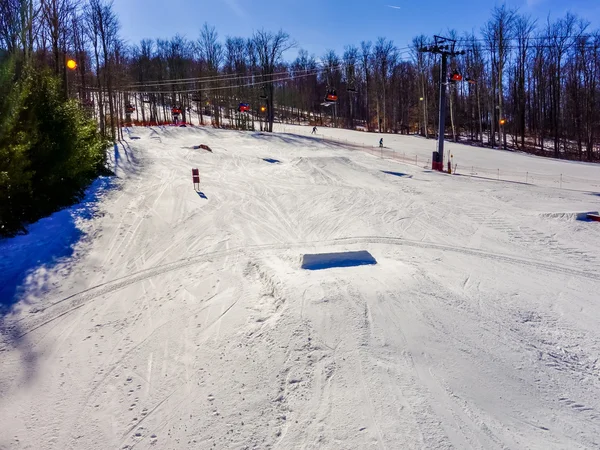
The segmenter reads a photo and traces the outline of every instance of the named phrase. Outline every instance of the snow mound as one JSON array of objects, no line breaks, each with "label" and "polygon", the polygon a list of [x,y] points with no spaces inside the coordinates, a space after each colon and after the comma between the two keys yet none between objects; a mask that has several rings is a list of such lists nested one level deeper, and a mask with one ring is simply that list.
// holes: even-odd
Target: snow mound
[{"label": "snow mound", "polygon": [[378,263],[373,256],[367,251],[361,251],[315,254],[304,254],[301,268],[309,270],[319,270],[337,267],[349,267],[365,265],[373,265]]}]

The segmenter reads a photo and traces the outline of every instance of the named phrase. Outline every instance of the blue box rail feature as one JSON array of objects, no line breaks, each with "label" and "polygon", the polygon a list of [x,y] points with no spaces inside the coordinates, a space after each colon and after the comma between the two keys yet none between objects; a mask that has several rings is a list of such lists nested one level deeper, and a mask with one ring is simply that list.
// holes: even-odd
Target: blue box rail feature
[{"label": "blue box rail feature", "polygon": [[345,252],[333,253],[311,254],[304,254],[301,268],[309,270],[319,270],[338,267],[350,267],[366,265],[372,265],[377,264],[376,259],[367,251],[361,251]]}]

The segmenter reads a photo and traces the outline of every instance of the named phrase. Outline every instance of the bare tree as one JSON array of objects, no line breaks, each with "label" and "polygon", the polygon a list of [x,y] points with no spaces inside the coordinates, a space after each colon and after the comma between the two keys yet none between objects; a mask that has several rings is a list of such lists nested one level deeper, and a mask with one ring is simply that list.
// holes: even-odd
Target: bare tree
[{"label": "bare tree", "polygon": [[550,82],[552,121],[552,126],[554,133],[554,157],[560,157],[560,142],[562,135],[563,129],[561,105],[561,96],[563,88],[562,84],[563,80],[563,71],[565,63],[564,59],[568,50],[572,46],[575,39],[573,35],[576,25],[576,17],[568,12],[565,17],[553,23],[548,23],[546,31],[549,44],[547,53],[549,57],[551,75]]},{"label": "bare tree", "polygon": [[584,96],[583,125],[584,129],[586,158],[590,161],[594,159],[593,151],[596,138],[600,133],[600,114],[599,110],[600,102],[600,32],[596,31],[589,38],[585,40],[585,56],[582,56],[583,86],[582,95]]},{"label": "bare tree", "polygon": [[514,24],[515,37],[517,45],[516,52],[514,100],[515,102],[515,113],[516,131],[520,134],[521,142],[521,148],[525,148],[526,120],[526,103],[527,99],[526,95],[527,67],[532,34],[535,28],[535,21],[525,16],[516,16]]},{"label": "bare tree", "polygon": [[[235,75],[242,76],[247,74],[246,42],[243,38],[233,37],[227,37],[225,41],[224,73],[232,75],[228,82],[235,86],[227,92],[229,97],[226,102],[229,108],[229,116],[234,115],[238,104],[241,102],[247,102],[249,91],[244,85],[245,78],[232,77]],[[236,115],[237,126],[242,128],[242,117]],[[249,127],[248,121],[244,119],[244,128]]]},{"label": "bare tree", "polygon": [[427,45],[427,39],[423,34],[413,39],[412,46],[413,57],[416,64],[417,73],[419,78],[419,104],[422,111],[423,121],[419,119],[420,127],[420,134],[427,138],[428,138],[428,116],[427,112],[428,98],[428,93],[426,87],[428,84],[427,74],[431,69],[427,63],[426,57],[431,54],[419,51]]},{"label": "bare tree", "polygon": [[[218,34],[214,28],[205,23],[202,28],[198,42],[198,46],[202,59],[206,66],[206,72],[209,76],[213,76],[217,75],[223,60],[223,48],[221,44],[218,40]],[[220,125],[220,91],[216,90],[212,96],[213,111],[216,126]],[[209,82],[207,87],[217,87],[219,83],[213,82]]]},{"label": "bare tree", "polygon": [[107,98],[109,107],[111,134],[112,139],[116,141],[115,103],[113,95],[111,57],[113,55],[117,39],[119,24],[116,14],[114,13],[112,1],[108,2],[104,0],[91,0],[86,8],[86,18],[88,35],[90,36],[94,50],[98,83],[98,96],[101,119],[100,120],[101,128],[104,132],[103,104],[104,98],[100,75],[102,72],[107,92]]},{"label": "bare tree", "polygon": [[33,53],[34,45],[39,29],[38,19],[40,15],[41,5],[34,0],[0,0],[0,41],[11,54],[19,53],[23,57],[23,61],[29,61]]},{"label": "bare tree", "polygon": [[281,30],[274,34],[263,30],[259,30],[253,34],[253,40],[261,71],[262,77],[266,92],[267,121],[268,127],[267,131],[272,132],[274,119],[274,79],[273,75],[277,64],[281,61],[284,52],[294,47],[295,43],[291,41],[289,35]]},{"label": "bare tree", "polygon": [[357,47],[353,46],[346,46],[343,57],[344,69],[344,73],[347,87],[348,97],[348,105],[347,112],[348,116],[347,125],[350,129],[354,129],[355,99],[356,101],[358,82],[358,69],[359,51]]},{"label": "bare tree", "polygon": [[89,57],[89,51],[88,47],[89,43],[86,34],[85,25],[85,17],[81,12],[77,12],[72,16],[71,25],[73,47],[75,54],[75,58],[78,63],[78,72],[80,79],[80,84],[79,95],[80,99],[89,102],[89,94],[87,88],[87,78],[90,66],[88,61]]},{"label": "bare tree", "polygon": [[376,99],[377,101],[378,125],[380,131],[386,132],[388,127],[387,120],[387,103],[386,94],[389,79],[395,65],[397,56],[397,50],[392,41],[387,40],[383,37],[379,37],[375,45],[373,51],[373,58],[378,94]]},{"label": "bare tree", "polygon": [[368,42],[362,41],[361,44],[361,65],[364,76],[365,90],[364,88],[365,114],[366,124],[367,130],[371,131],[371,121],[370,108],[371,104],[369,100],[370,94],[372,75],[372,69],[371,65],[372,61],[372,44],[369,40]]},{"label": "bare tree", "polygon": [[293,78],[294,76],[293,85],[296,91],[297,120],[300,122],[304,119],[306,113],[310,122],[315,111],[315,107],[319,102],[318,98],[319,94],[319,90],[317,77],[311,75],[317,73],[317,63],[314,56],[310,56],[306,50],[300,49],[298,55],[290,67]]},{"label": "bare tree", "polygon": [[64,57],[66,50],[67,33],[76,9],[76,4],[71,0],[41,0],[43,19],[50,38],[54,67],[54,71],[57,76],[62,75],[66,94],[66,70],[65,65],[60,62]]},{"label": "bare tree", "polygon": [[0,0],[0,48],[5,49],[10,53],[14,53],[17,48],[20,34],[20,22],[19,13],[20,11],[19,0]]},{"label": "bare tree", "polygon": [[503,147],[506,148],[506,136],[504,124],[504,88],[503,79],[505,68],[510,52],[510,41],[513,37],[514,33],[514,29],[513,25],[516,17],[516,10],[507,8],[504,3],[502,6],[493,8],[492,17],[481,31],[488,43],[492,66],[493,70],[492,77],[493,88],[495,92],[492,106],[496,107],[495,99],[498,100],[497,106],[498,114],[497,118],[492,119],[494,123],[498,122],[498,138],[499,142],[503,142]]}]

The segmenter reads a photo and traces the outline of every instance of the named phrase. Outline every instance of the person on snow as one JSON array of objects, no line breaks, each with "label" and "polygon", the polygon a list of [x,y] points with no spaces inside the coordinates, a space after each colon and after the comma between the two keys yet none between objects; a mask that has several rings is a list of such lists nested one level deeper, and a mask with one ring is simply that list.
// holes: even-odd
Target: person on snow
[{"label": "person on snow", "polygon": [[379,142],[379,147],[382,148],[383,148],[383,138],[381,138]]},{"label": "person on snow", "polygon": [[311,134],[316,134],[317,130],[317,128],[315,125],[312,130]]}]

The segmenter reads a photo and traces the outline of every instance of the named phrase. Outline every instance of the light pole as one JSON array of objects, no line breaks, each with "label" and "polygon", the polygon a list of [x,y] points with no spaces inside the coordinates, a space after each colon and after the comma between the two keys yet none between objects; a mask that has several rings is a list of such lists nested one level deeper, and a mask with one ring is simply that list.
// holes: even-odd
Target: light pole
[{"label": "light pole", "polygon": [[[424,97],[420,97],[419,100],[423,109],[423,126],[420,125],[420,132],[421,132],[423,136],[427,137],[426,126],[427,126],[425,118],[425,106]],[[419,117],[419,121],[421,124],[421,120]]]}]

